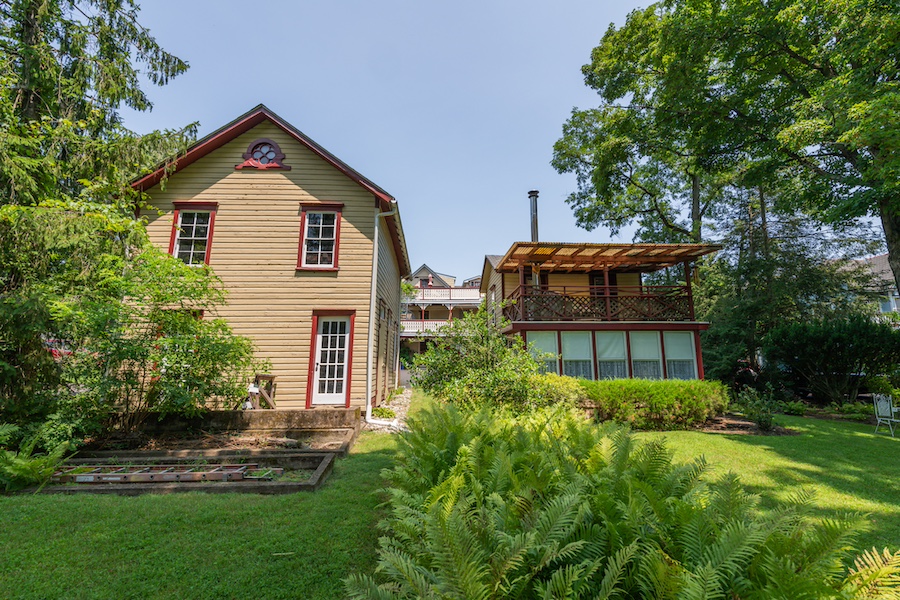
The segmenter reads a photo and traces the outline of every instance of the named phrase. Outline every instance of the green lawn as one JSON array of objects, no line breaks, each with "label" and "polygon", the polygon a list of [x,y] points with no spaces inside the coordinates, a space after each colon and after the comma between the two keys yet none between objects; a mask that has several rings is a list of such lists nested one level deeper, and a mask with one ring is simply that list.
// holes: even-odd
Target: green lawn
[{"label": "green lawn", "polygon": [[[0,497],[0,598],[122,598],[293,598],[314,600],[343,598],[342,579],[350,572],[372,572],[376,557],[380,470],[391,465],[396,448],[395,437],[388,434],[363,433],[350,458],[339,461],[328,483],[318,492],[279,496],[181,494],[130,498],[106,496],[28,496]],[[745,484],[764,498],[764,506],[804,486],[817,492],[816,507],[823,515],[842,509],[870,513],[873,530],[862,537],[857,547],[900,548],[900,438],[871,434],[872,426],[783,416],[780,421],[801,433],[795,436],[740,436],[692,432],[642,433],[641,438],[664,436],[680,461],[703,453],[718,472],[730,470],[740,473]]]},{"label": "green lawn", "polygon": [[380,500],[375,493],[381,486],[380,469],[391,466],[395,448],[395,436],[381,433],[363,433],[350,458],[338,461],[329,481],[318,492],[276,496],[197,493],[132,497],[102,496],[0,496],[0,599],[158,598],[315,599],[344,598],[341,580],[350,572],[372,570],[375,564]]},{"label": "green lawn", "polygon": [[714,468],[713,473],[732,471],[739,474],[746,487],[762,497],[764,508],[802,489],[812,490],[815,494],[816,513],[823,515],[844,511],[868,513],[871,530],[859,537],[857,548],[900,549],[900,438],[892,438],[886,433],[872,434],[874,426],[844,421],[832,421],[779,415],[777,422],[797,431],[800,435],[784,436],[728,435],[691,432],[641,433],[642,438],[665,437],[677,460],[685,461],[701,453]]}]

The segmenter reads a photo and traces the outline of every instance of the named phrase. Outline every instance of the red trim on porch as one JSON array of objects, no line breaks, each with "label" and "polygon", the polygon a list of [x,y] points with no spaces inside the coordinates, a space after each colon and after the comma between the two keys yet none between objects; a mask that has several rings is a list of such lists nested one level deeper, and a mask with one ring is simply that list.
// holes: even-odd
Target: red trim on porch
[{"label": "red trim on porch", "polygon": [[525,331],[553,331],[557,330],[586,331],[699,331],[709,329],[709,323],[703,322],[672,322],[668,321],[650,322],[606,322],[586,321],[572,322],[568,321],[562,322],[547,322],[514,322],[502,331],[506,333]]},{"label": "red trim on porch", "polygon": [[557,373],[560,375],[564,375],[563,367],[562,348],[561,331],[557,331],[557,347],[558,355],[557,353],[558,368]]},{"label": "red trim on porch", "polygon": [[631,347],[630,332],[626,330],[625,333],[626,360],[627,364],[627,370],[629,379],[633,379],[632,356],[631,351]]},{"label": "red trim on porch", "polygon": [[694,331],[694,341],[696,358],[697,374],[698,379],[702,380],[705,379],[705,375],[704,371],[700,341],[699,331]]},{"label": "red trim on porch", "polygon": [[660,354],[662,365],[662,379],[668,379],[666,358],[665,351],[665,341],[664,332],[660,331],[658,335],[659,339]]}]

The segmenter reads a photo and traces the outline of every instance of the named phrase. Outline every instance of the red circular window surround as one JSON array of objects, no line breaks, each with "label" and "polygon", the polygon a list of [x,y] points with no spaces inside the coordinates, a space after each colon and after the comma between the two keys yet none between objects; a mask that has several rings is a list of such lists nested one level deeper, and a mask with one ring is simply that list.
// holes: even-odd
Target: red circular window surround
[{"label": "red circular window surround", "polygon": [[289,170],[291,167],[283,164],[284,155],[277,144],[271,140],[263,138],[255,141],[251,143],[247,151],[241,156],[245,159],[243,163],[236,165],[235,169],[278,169]]}]

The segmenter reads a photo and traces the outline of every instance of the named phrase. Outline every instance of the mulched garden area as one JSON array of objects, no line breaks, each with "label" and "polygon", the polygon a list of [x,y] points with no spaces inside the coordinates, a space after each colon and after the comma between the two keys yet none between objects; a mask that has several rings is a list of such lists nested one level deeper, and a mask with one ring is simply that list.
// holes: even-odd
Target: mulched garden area
[{"label": "mulched garden area", "polygon": [[739,415],[729,414],[711,418],[698,428],[705,433],[717,433],[747,435],[764,435],[773,436],[798,435],[798,432],[779,426],[773,426],[769,431],[761,431],[758,427],[756,423]]}]

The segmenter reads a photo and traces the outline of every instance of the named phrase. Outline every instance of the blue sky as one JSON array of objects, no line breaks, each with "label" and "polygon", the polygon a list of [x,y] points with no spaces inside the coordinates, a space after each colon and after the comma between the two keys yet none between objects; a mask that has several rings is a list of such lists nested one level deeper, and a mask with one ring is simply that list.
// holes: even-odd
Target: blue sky
[{"label": "blue sky", "polygon": [[552,147],[573,107],[597,106],[597,96],[584,85],[580,69],[611,23],[622,24],[628,12],[647,3],[562,0],[556,2],[468,1],[445,3],[395,0],[318,2],[203,0],[143,0],[140,20],[164,48],[191,63],[188,72],[161,88],[146,85],[155,109],[149,113],[122,112],[125,125],[138,132],[179,127],[198,120],[201,137],[261,102],[393,195],[399,203],[413,269],[424,262],[439,272],[465,278],[480,273],[484,254],[503,254],[513,242],[530,239],[528,190],[538,188],[541,241],[631,241],[631,230],[614,239],[604,230],[579,230],[564,199],[575,187],[574,177],[557,174],[550,165]]}]

